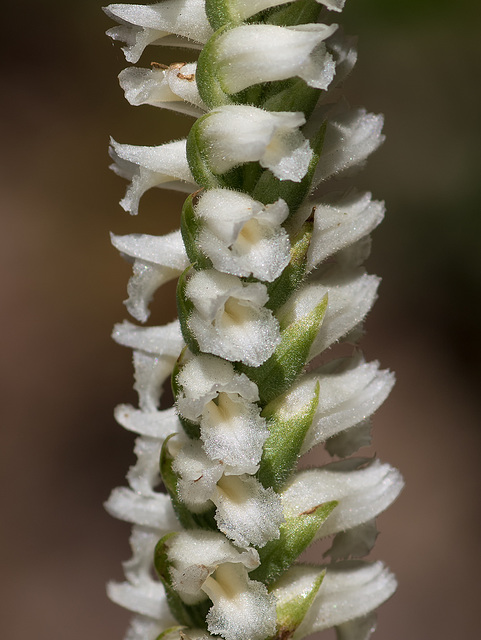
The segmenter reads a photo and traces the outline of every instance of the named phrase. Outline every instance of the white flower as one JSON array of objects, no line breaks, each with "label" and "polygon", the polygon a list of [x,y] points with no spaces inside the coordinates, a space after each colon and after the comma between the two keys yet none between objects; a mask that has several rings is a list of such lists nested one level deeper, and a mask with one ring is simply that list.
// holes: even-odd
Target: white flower
[{"label": "white flower", "polygon": [[175,63],[165,68],[159,65],[155,65],[150,69],[144,69],[132,67],[123,70],[119,75],[119,81],[127,100],[131,105],[136,106],[145,104],[170,109],[178,112],[197,117],[201,116],[207,109],[199,95],[195,78],[197,63]]},{"label": "white flower", "polygon": [[222,357],[230,361],[241,361],[252,366],[258,366],[270,357],[280,340],[279,326],[271,311],[264,307],[268,299],[266,287],[260,283],[244,283],[237,277],[210,270],[196,272],[188,281],[185,295],[194,303],[194,308],[188,320],[188,324],[202,351]]},{"label": "white flower", "polygon": [[334,193],[317,204],[309,201],[299,209],[296,215],[297,224],[313,215],[314,219],[314,227],[307,258],[307,271],[310,271],[322,262],[339,251],[355,243],[370,233],[382,220],[384,216],[384,202],[372,201],[370,193],[358,193],[354,189],[341,196]]},{"label": "white flower", "polygon": [[215,268],[222,272],[245,277],[252,275],[261,280],[271,282],[280,275],[290,261],[290,244],[288,234],[281,225],[289,215],[289,210],[282,198],[271,204],[264,205],[245,194],[225,189],[212,189],[204,192],[195,205],[195,213],[203,223],[198,239],[199,246],[205,255],[210,258]]},{"label": "white flower", "polygon": [[311,509],[323,503],[336,499],[339,503],[316,534],[315,539],[325,537],[357,526],[373,519],[383,511],[397,498],[404,484],[400,473],[388,464],[382,464],[379,460],[367,461],[363,459],[349,459],[329,464],[321,468],[298,472],[289,483],[287,487],[282,493],[282,499],[285,517],[295,516]]},{"label": "white flower", "polygon": [[139,395],[139,405],[142,410],[148,412],[155,411],[158,407],[163,384],[172,371],[174,364],[184,345],[178,321],[159,327],[138,327],[124,320],[124,323],[115,325],[113,334],[113,338],[120,344],[134,349],[135,389]]},{"label": "white flower", "polygon": [[[109,29],[106,33],[113,39],[125,42],[127,46],[123,48],[127,60],[133,63],[137,62],[146,46],[150,44],[159,45],[174,45],[199,48],[199,44],[205,43],[212,33],[209,23],[205,14],[204,0],[164,0],[161,2],[150,5],[112,4],[104,9],[108,16],[119,22],[120,26]],[[171,34],[183,37],[178,43],[175,38],[168,38]]]},{"label": "white flower", "polygon": [[185,391],[178,394],[177,403],[180,414],[191,420],[200,421],[201,437],[207,455],[213,460],[220,460],[225,466],[225,473],[239,475],[245,473],[252,474],[256,473],[262,453],[263,445],[268,435],[265,419],[260,417],[260,407],[254,402],[259,399],[257,386],[244,375],[236,373],[232,365],[213,356],[203,354],[190,360],[181,368],[176,381]]},{"label": "white flower", "polygon": [[163,440],[169,435],[181,431],[181,426],[174,407],[161,411],[143,411],[135,408],[130,405],[121,404],[116,407],[114,416],[117,422],[126,429],[135,433]]},{"label": "white flower", "polygon": [[206,152],[210,169],[217,174],[222,174],[241,164],[257,160],[262,167],[270,169],[278,179],[300,182],[306,173],[312,156],[311,147],[298,128],[305,123],[304,114],[297,112],[269,112],[255,107],[244,105],[225,105],[209,112],[199,123],[199,131],[202,147]]},{"label": "white flower", "polygon": [[232,564],[240,564],[250,571],[259,565],[259,557],[256,549],[238,550],[223,536],[219,532],[193,531],[183,532],[171,538],[167,543],[170,571],[174,587],[186,604],[195,604],[207,598],[203,583],[221,566],[227,563]]},{"label": "white flower", "polygon": [[327,89],[334,76],[335,68],[334,61],[322,42],[336,30],[337,25],[328,26],[323,24],[305,24],[289,27],[264,24],[242,25],[224,32],[214,40],[214,71],[224,91],[230,94],[236,93],[252,85],[265,82],[282,80],[297,76],[305,80],[308,85],[320,89]]},{"label": "white flower", "polygon": [[[368,638],[368,635],[360,635],[361,630],[365,624],[368,615],[393,594],[397,586],[395,577],[381,562],[369,563],[351,561],[330,564],[326,568],[326,574],[314,600],[304,619],[293,635],[293,640],[299,640],[314,633],[335,626],[343,625],[342,631],[347,634],[349,628],[358,628],[359,635],[343,635],[343,639]],[[274,593],[279,604],[286,602],[312,590],[322,568],[304,565],[294,565],[277,581]],[[372,627],[373,621],[370,617],[369,622]],[[351,625],[345,624],[352,621]]]},{"label": "white flower", "polygon": [[189,263],[179,230],[169,234],[161,236],[154,236],[143,234],[132,234],[124,236],[118,236],[111,234],[111,242],[127,260],[133,261],[133,274],[129,281],[127,289],[129,297],[124,303],[132,317],[144,323],[149,315],[148,306],[156,290],[165,283],[179,276],[187,267]]},{"label": "white flower", "polygon": [[327,293],[328,303],[327,310],[320,329],[312,344],[308,358],[308,362],[324,350],[356,328],[362,321],[374,303],[379,282],[379,278],[366,274],[363,269],[349,270],[333,267],[324,272],[318,272],[289,299],[277,314],[283,326],[298,321],[312,311],[322,300]]},{"label": "white flower", "polygon": [[111,139],[110,154],[115,163],[110,168],[116,173],[132,182],[120,203],[123,209],[136,216],[140,198],[151,187],[160,187],[189,192],[193,191],[197,188],[187,163],[186,152],[186,140],[181,140],[154,147],[120,144]]},{"label": "white flower", "polygon": [[[177,488],[180,498],[192,513],[200,513],[204,512],[213,505],[212,498],[216,490],[216,485],[224,473],[224,464],[218,460],[213,460],[207,456],[199,440],[193,440],[184,444],[174,456],[173,470],[179,477]],[[172,446],[176,446],[175,441],[169,440],[169,450],[172,454]]]},{"label": "white flower", "polygon": [[[332,116],[328,121],[321,156],[315,172],[312,184],[312,188],[331,177],[352,168],[361,168],[368,157],[372,153],[381,145],[385,138],[381,133],[384,118],[380,115],[368,114],[365,109],[354,109]],[[322,108],[318,118],[313,118],[313,122],[324,117]]]},{"label": "white flower", "polygon": [[281,419],[285,420],[289,419],[289,414],[313,396],[317,384],[319,384],[319,401],[309,429],[305,437],[301,450],[301,455],[318,444],[360,423],[375,412],[387,397],[394,383],[394,377],[389,371],[380,371],[378,362],[366,363],[361,355],[333,361],[312,373],[304,376],[298,382],[287,394],[279,410]]},{"label": "white flower", "polygon": [[270,540],[278,538],[280,534],[279,527],[284,520],[281,501],[279,495],[271,488],[264,488],[256,478],[248,475],[238,476],[222,476],[217,484],[216,491],[211,499],[217,506],[215,519],[220,530],[239,546],[244,547],[251,545],[262,547]]},{"label": "white flower", "polygon": [[139,494],[131,489],[125,487],[121,487],[113,490],[104,506],[109,513],[118,519],[156,529],[160,538],[164,534],[168,532],[177,530],[180,526],[171,504],[170,497],[165,494],[160,493],[150,496],[143,496]]},{"label": "white flower", "polygon": [[258,553],[252,548],[244,551],[237,550],[223,536],[217,533],[204,531],[191,531],[174,536],[168,543],[168,555],[171,566],[171,573],[174,587],[186,603],[195,603],[201,601],[208,596],[214,603],[207,616],[208,629],[211,633],[220,634],[227,640],[244,640],[247,636],[253,640],[260,640],[274,633],[276,616],[275,609],[275,600],[263,584],[249,579],[248,572],[259,565]]}]

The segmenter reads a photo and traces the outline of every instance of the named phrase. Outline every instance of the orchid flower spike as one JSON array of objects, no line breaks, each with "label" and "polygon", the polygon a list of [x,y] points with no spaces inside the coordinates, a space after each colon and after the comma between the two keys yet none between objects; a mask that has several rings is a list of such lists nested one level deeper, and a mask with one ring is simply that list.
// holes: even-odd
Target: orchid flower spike
[{"label": "orchid flower spike", "polygon": [[[139,406],[121,404],[114,413],[119,424],[136,434],[136,462],[127,473],[128,486],[115,489],[105,505],[110,514],[132,524],[131,559],[123,563],[125,581],[108,584],[109,598],[135,614],[124,640],[298,640],[333,626],[340,640],[368,640],[375,626],[375,610],[396,591],[396,578],[380,561],[364,562],[378,535],[375,518],[398,497],[404,482],[396,469],[367,454],[350,457],[371,442],[371,417],[391,391],[395,377],[376,362],[366,362],[357,345],[365,318],[376,299],[379,279],[366,273],[362,265],[370,250],[370,235],[384,217],[384,204],[351,187],[342,193],[332,187],[333,178],[351,175],[383,141],[381,117],[339,102],[340,87],[356,62],[355,40],[346,36],[334,21],[343,9],[344,0],[165,0],[151,4],[110,4],[104,11],[117,23],[107,34],[123,43],[126,61],[136,64],[149,45],[187,47],[200,52],[196,61],[125,68],[118,77],[128,103],[172,110],[195,119],[187,137],[154,147],[111,143],[112,170],[129,182],[121,205],[128,213],[137,214],[143,194],[153,186],[188,193],[176,231],[163,236],[142,234],[112,235],[113,246],[133,265],[125,303],[129,314],[141,324],[149,320],[149,305],[163,284],[176,279],[178,319],[163,326],[142,326],[125,321],[114,326],[113,338],[133,351],[134,384]],[[329,539],[324,564],[307,565],[298,561],[305,548],[320,538]],[[336,459],[319,468],[298,468],[300,457],[320,446]],[[161,403],[168,380],[172,386],[173,406],[164,409]],[[343,341],[345,358],[331,357],[327,349]]]}]

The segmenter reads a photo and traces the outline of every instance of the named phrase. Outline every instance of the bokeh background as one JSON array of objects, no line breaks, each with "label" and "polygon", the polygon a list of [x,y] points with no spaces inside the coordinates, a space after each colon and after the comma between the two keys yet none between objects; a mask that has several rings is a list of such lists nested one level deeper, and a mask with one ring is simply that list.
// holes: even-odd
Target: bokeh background
[{"label": "bokeh background", "polygon": [[[190,120],[148,107],[132,108],[124,100],[115,77],[125,64],[119,49],[102,34],[110,25],[96,0],[70,2],[26,0],[3,7],[2,99],[0,103],[2,232],[0,236],[2,296],[0,409],[2,413],[1,609],[0,636],[8,640],[121,639],[129,614],[106,600],[104,582],[121,576],[120,561],[128,558],[128,525],[111,519],[101,508],[112,487],[123,484],[127,467],[133,463],[133,437],[114,423],[111,410],[118,402],[134,402],[130,353],[109,340],[112,323],[127,317],[122,302],[130,269],[109,245],[109,231],[163,233],[177,228],[182,197],[157,190],[144,196],[139,217],[132,220],[117,204],[126,186],[108,170],[107,146],[109,134],[121,142],[156,145],[185,134]],[[366,355],[397,371],[398,383],[389,400],[375,417],[374,450],[403,471],[408,485],[398,502],[378,520],[381,532],[373,557],[383,558],[399,576],[399,593],[380,610],[377,640],[476,638],[479,631],[480,512],[479,412],[480,358],[480,208],[480,4],[474,0],[349,0],[343,19],[347,32],[359,34],[359,64],[345,88],[350,102],[385,114],[387,141],[355,182],[387,201],[388,217],[375,235],[369,269],[383,276],[380,298],[369,318],[363,344]],[[164,322],[174,317],[173,286],[165,286],[156,298],[153,321]],[[141,62],[185,60],[182,51],[150,50]]]}]

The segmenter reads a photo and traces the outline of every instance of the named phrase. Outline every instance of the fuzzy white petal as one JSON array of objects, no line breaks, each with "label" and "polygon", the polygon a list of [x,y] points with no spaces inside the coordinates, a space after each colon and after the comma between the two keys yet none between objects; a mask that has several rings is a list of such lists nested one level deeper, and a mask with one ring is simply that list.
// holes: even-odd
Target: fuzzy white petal
[{"label": "fuzzy white petal", "polygon": [[365,109],[354,109],[333,117],[328,122],[321,156],[316,169],[312,185],[313,188],[320,183],[333,175],[354,167],[361,167],[369,155],[377,149],[385,139],[381,132],[383,124],[383,119],[382,115],[368,114]]},{"label": "fuzzy white petal", "polygon": [[141,496],[130,489],[124,487],[120,487],[113,490],[105,505],[106,510],[113,516],[121,520],[146,526],[155,528],[161,532],[167,533],[168,531],[177,530],[180,526],[173,510],[169,496],[159,493],[154,496],[148,497]]},{"label": "fuzzy white petal", "polygon": [[214,356],[206,354],[201,354],[191,358],[181,366],[176,380],[180,388],[177,400],[177,405],[180,413],[185,417],[194,421],[198,420],[202,414],[206,405],[222,392],[236,394],[250,402],[255,402],[259,400],[258,387],[245,374],[236,372],[232,364]]},{"label": "fuzzy white petal", "polygon": [[188,165],[186,155],[186,140],[181,140],[154,147],[120,144],[113,140],[111,142],[110,154],[115,163],[111,167],[114,172],[123,177],[131,180],[131,184],[127,190],[126,195],[120,203],[122,207],[133,215],[137,215],[140,198],[150,187],[161,187],[188,192],[193,191],[197,188]]},{"label": "fuzzy white petal", "polygon": [[394,384],[394,377],[389,371],[380,371],[378,362],[366,363],[360,355],[353,358],[348,358],[332,362],[306,377],[300,384],[310,386],[318,382],[320,386],[319,402],[310,427],[303,443],[301,455],[314,446],[341,432],[354,426],[373,414],[386,399]]},{"label": "fuzzy white petal", "polygon": [[263,24],[243,25],[227,31],[215,40],[215,69],[225,90],[232,95],[252,85],[265,82],[284,80],[296,76],[303,78],[309,86],[325,90],[332,80],[335,69],[334,61],[322,42],[335,31],[336,25],[328,27],[322,24],[308,24],[290,27]]},{"label": "fuzzy white petal", "polygon": [[333,564],[328,566],[326,575],[315,599],[303,621],[293,636],[294,640],[299,640],[307,635],[357,619],[368,614],[389,598],[394,592],[397,585],[395,577],[381,562],[371,563],[354,562],[353,561]]},{"label": "fuzzy white petal", "polygon": [[371,461],[367,466],[362,466],[364,459],[351,459],[327,465],[319,469],[314,469],[297,473],[282,494],[285,517],[296,515],[328,501],[335,500],[340,502],[319,530],[315,538],[324,537],[360,525],[373,519],[389,506],[399,494],[403,486],[403,480],[398,471],[387,464],[383,464],[378,460]]},{"label": "fuzzy white petal", "polygon": [[341,196],[334,194],[318,204],[308,202],[297,212],[296,217],[299,222],[305,219],[310,215],[314,214],[314,227],[307,258],[307,271],[310,271],[335,253],[353,244],[370,233],[382,220],[384,216],[384,202],[372,201],[370,193],[360,193],[352,190]]},{"label": "fuzzy white petal", "polygon": [[[171,34],[180,36],[196,43],[205,43],[213,32],[205,14],[204,2],[200,0],[162,0],[164,1],[150,5],[112,4],[104,9],[108,16],[120,22],[121,26],[110,29],[107,33],[115,40],[124,41],[127,45],[123,50],[128,61],[134,63],[138,61],[145,47],[149,44],[167,44],[172,45],[175,41],[166,38]],[[188,42],[180,41],[179,46],[188,46]]]},{"label": "fuzzy white petal", "polygon": [[197,340],[202,351],[214,354],[231,361],[242,361],[251,366],[258,366],[270,357],[280,340],[279,324],[271,311],[263,306],[268,300],[266,286],[260,283],[244,283],[237,277],[209,270],[195,273],[189,280],[186,289],[186,295],[194,303],[195,307],[188,321],[189,327]]},{"label": "fuzzy white petal", "polygon": [[279,537],[279,526],[284,520],[280,498],[271,488],[265,489],[255,477],[246,475],[241,476],[224,476],[217,485],[217,489],[212,499],[217,506],[216,519],[219,529],[239,546],[246,547],[252,544],[260,547],[265,545],[268,541]]},{"label": "fuzzy white petal", "polygon": [[220,566],[213,577],[209,577],[204,584],[203,588],[214,603],[206,618],[209,631],[214,634],[220,634],[226,640],[261,640],[274,634],[276,626],[275,598],[267,592],[267,588],[262,583],[248,580],[246,569],[241,565],[226,564]]},{"label": "fuzzy white petal", "polygon": [[162,441],[169,435],[181,431],[181,426],[174,407],[161,411],[144,412],[129,405],[122,404],[117,406],[114,413],[116,421],[127,430],[132,431],[138,434],[158,439]]},{"label": "fuzzy white petal", "polygon": [[281,224],[287,218],[289,211],[285,202],[281,199],[269,205],[264,205],[245,194],[224,189],[213,189],[204,192],[196,205],[196,214],[203,223],[198,240],[200,249],[209,257],[217,270],[231,274],[246,277],[252,275],[258,279],[271,282],[279,276],[290,260],[290,243],[287,233]]},{"label": "fuzzy white petal", "polygon": [[201,134],[204,147],[207,151],[209,165],[214,173],[223,174],[239,164],[258,160],[262,167],[270,169],[278,179],[300,182],[306,173],[312,156],[311,147],[298,128],[305,123],[304,115],[299,112],[269,112],[255,107],[244,105],[225,105],[209,112],[208,116],[201,124]]}]

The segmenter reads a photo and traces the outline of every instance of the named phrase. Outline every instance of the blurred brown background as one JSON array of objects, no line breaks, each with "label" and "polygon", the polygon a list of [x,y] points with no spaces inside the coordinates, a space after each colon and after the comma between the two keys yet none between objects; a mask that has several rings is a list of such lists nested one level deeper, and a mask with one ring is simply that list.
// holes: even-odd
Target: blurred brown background
[{"label": "blurred brown background", "polygon": [[[128,526],[109,518],[101,506],[112,487],[123,484],[126,470],[133,461],[133,437],[114,424],[111,411],[116,403],[134,401],[130,353],[108,339],[112,324],[127,317],[122,304],[130,269],[109,245],[108,231],[162,233],[177,228],[182,197],[157,190],[144,197],[138,219],[129,218],[117,205],[126,185],[108,171],[107,145],[110,134],[121,142],[155,145],[185,134],[190,120],[147,107],[132,108],[124,100],[115,76],[126,65],[120,52],[102,33],[111,25],[96,2],[27,1],[4,8],[1,179],[2,372],[1,377],[2,445],[1,604],[0,637],[8,640],[121,639],[129,615],[106,600],[104,582],[121,576],[120,561],[128,557]],[[481,223],[479,86],[481,66],[479,3],[472,0],[350,0],[344,18],[347,32],[360,34],[358,68],[346,87],[350,101],[386,115],[387,142],[355,182],[388,202],[388,216],[375,236],[369,269],[383,276],[380,299],[368,321],[364,352],[397,372],[399,384],[375,419],[374,446],[380,457],[401,468],[408,486],[398,502],[378,521],[382,532],[373,556],[383,558],[399,576],[399,593],[380,610],[377,640],[476,638],[479,626],[480,515],[479,340],[481,264],[479,246]],[[173,287],[166,287],[158,295],[153,320],[161,323],[173,317]],[[148,51],[141,62],[183,60],[185,54],[156,48]]]}]

